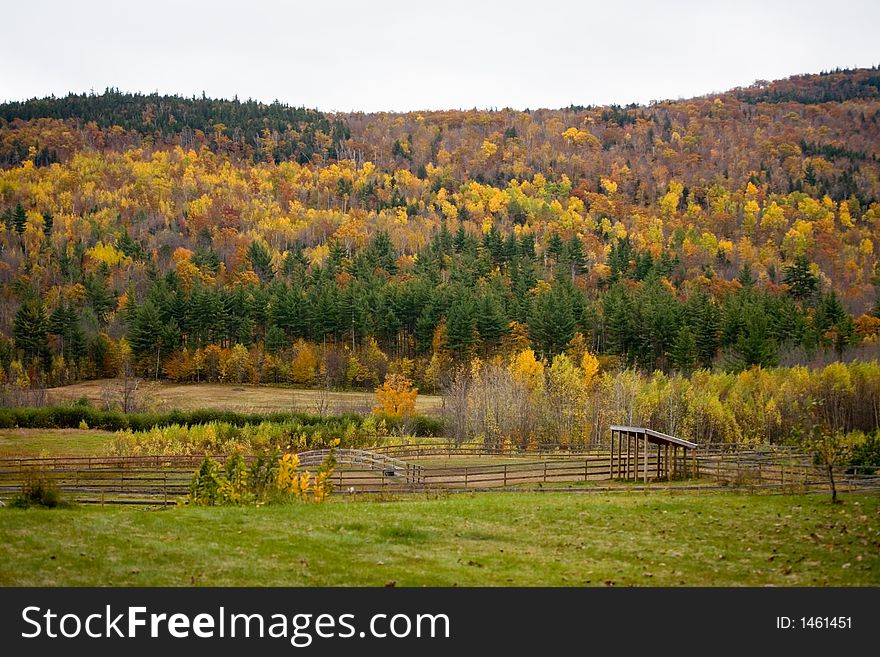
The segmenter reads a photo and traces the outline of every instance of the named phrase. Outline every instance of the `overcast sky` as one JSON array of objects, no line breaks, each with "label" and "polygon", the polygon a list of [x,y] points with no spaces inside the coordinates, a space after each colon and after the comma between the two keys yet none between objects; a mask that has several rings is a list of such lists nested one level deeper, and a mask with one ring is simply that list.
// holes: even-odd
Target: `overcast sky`
[{"label": "overcast sky", "polygon": [[5,2],[0,13],[0,98],[7,100],[118,87],[125,90],[276,100],[327,110],[395,110],[510,107],[519,108],[638,102],[700,95],[768,79],[841,67],[871,66],[880,63],[876,26],[880,25],[880,0],[793,1],[753,0],[719,3],[703,0],[540,1],[418,0],[321,1],[213,0],[209,2],[90,0],[64,1],[20,0]]}]

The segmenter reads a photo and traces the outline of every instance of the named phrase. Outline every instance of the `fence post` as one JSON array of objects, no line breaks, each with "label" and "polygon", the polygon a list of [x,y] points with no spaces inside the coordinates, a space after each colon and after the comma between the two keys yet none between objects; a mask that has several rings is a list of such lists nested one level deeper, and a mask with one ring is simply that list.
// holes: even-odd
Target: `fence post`
[{"label": "fence post", "polygon": [[468,466],[465,466],[464,471],[464,486],[466,490],[468,487]]},{"label": "fence post", "polygon": [[167,471],[163,473],[163,507],[167,506]]},{"label": "fence post", "polygon": [[544,464],[544,469],[543,482],[546,483],[547,481],[547,462],[545,459]]},{"label": "fence post", "polygon": [[503,487],[505,487],[506,489],[507,483],[507,465],[505,462],[503,470]]},{"label": "fence post", "polygon": [[589,461],[589,458],[585,458],[584,479],[585,483],[588,479]]}]

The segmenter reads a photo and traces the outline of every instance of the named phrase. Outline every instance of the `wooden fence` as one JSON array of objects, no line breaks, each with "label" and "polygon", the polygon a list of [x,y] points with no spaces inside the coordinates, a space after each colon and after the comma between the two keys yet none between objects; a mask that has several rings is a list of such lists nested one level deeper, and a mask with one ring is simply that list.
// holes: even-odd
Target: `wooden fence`
[{"label": "wooden fence", "polygon": [[[412,445],[411,461],[401,461],[387,454],[343,454],[332,480],[335,492],[344,494],[441,490],[528,490],[612,479],[611,460],[608,451],[528,453],[514,459],[510,453],[502,453],[507,463],[492,462],[458,465],[454,456],[480,456],[472,452],[461,453],[457,448]],[[204,456],[130,456],[126,457],[0,458],[0,497],[7,498],[19,492],[24,481],[33,476],[48,477],[69,497],[81,503],[157,504],[169,505],[186,496],[195,471]],[[814,467],[807,457],[788,449],[753,449],[724,447],[698,450],[689,468],[693,476],[702,479],[701,487],[739,486],[790,491],[828,489],[826,473]],[[871,469],[835,468],[835,477],[841,490],[880,490],[880,476]],[[420,465],[417,461],[422,458],[435,459],[440,456],[450,456],[443,464]],[[649,473],[657,473],[657,456],[648,454]],[[652,475],[652,482],[662,479]]]}]

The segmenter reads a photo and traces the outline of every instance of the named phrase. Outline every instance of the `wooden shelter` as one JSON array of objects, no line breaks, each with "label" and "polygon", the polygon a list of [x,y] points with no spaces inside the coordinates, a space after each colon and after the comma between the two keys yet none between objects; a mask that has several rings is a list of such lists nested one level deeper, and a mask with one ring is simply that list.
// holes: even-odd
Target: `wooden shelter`
[{"label": "wooden shelter", "polygon": [[[651,470],[656,471],[652,478],[668,480],[677,477],[686,477],[694,473],[688,463],[688,451],[696,448],[698,444],[646,428],[611,425],[611,446],[610,479],[641,479],[647,484]],[[656,445],[656,455],[648,455],[652,450],[648,445]]]}]

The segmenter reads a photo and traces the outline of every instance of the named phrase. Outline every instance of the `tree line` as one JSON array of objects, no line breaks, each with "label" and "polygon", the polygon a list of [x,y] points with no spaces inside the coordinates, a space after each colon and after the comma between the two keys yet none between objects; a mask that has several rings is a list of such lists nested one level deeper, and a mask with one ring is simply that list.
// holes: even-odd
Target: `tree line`
[{"label": "tree line", "polygon": [[[0,360],[9,381],[62,383],[88,376],[110,376],[127,365],[143,376],[189,381],[284,382],[335,387],[376,387],[390,370],[408,375],[425,390],[438,390],[456,364],[527,346],[545,360],[572,350],[603,356],[606,366],[682,372],[715,367],[730,371],[776,366],[785,356],[808,360],[817,353],[831,353],[838,359],[858,344],[875,339],[880,322],[873,314],[852,318],[833,291],[823,291],[806,258],[799,258],[780,274],[784,282],[777,290],[758,284],[746,269],[717,297],[710,287],[691,286],[685,294],[675,286],[677,262],[667,251],[658,259],[637,250],[626,237],[612,244],[607,279],[595,290],[584,289],[581,277],[585,268],[583,246],[576,236],[566,241],[553,235],[546,256],[538,257],[532,236],[503,238],[495,229],[478,239],[461,229],[453,234],[443,227],[416,256],[414,268],[403,276],[387,233],[380,233],[349,257],[339,243],[332,246],[325,266],[310,266],[298,248],[291,251],[277,271],[263,244],[254,240],[247,251],[255,280],[229,287],[184,280],[176,271],[154,272],[142,297],[132,287],[119,295],[108,286],[106,267],[88,275],[70,265],[71,280],[83,286],[79,301],[61,300],[50,312],[38,294],[27,297],[14,316],[12,340],[0,341]],[[218,261],[210,246],[196,257],[209,269]],[[115,340],[107,332],[111,322],[122,329]]]}]

